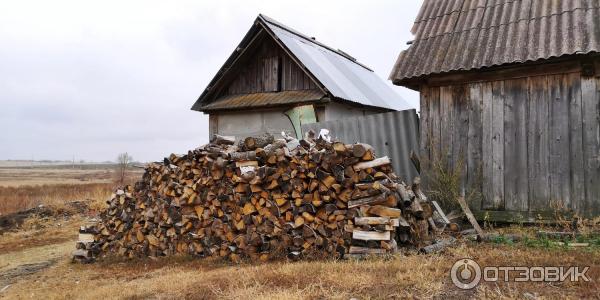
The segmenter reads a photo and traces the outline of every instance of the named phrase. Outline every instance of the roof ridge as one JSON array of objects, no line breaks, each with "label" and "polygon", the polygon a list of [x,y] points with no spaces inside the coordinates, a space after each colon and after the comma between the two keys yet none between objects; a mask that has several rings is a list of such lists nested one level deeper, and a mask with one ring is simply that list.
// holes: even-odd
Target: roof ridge
[{"label": "roof ridge", "polygon": [[566,13],[572,13],[578,10],[586,10],[584,11],[600,9],[600,6],[596,7],[584,8],[576,8],[572,10],[567,11],[563,11],[559,13],[552,14],[546,15],[540,17],[530,18],[525,19],[521,18],[515,21],[493,25],[486,27],[471,27],[467,29],[458,31],[453,31],[445,33],[434,35],[426,38],[413,40],[413,44],[420,41],[425,41],[434,38],[441,37],[441,36],[457,34],[467,32],[475,29],[484,30],[490,29],[502,26],[514,24],[518,23],[522,21],[526,21],[531,22],[531,21],[540,20],[544,18],[548,18],[565,14]]},{"label": "roof ridge", "polygon": [[375,72],[371,68],[361,63],[355,58],[344,51],[339,49],[335,49],[308,36],[296,30],[273,19],[263,14],[259,14],[258,18],[259,18],[265,22],[275,26],[281,29],[312,43],[316,45],[326,49],[364,68],[372,72]]}]

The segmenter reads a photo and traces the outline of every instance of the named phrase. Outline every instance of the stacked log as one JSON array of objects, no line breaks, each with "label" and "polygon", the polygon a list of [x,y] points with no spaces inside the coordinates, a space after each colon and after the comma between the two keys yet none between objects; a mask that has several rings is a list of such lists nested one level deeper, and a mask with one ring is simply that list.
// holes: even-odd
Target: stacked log
[{"label": "stacked log", "polygon": [[100,249],[99,254],[115,253],[127,257],[154,257],[181,254],[225,257],[235,261],[245,258],[263,260],[283,256],[297,258],[314,255],[339,257],[348,254],[370,254],[389,253],[396,250],[398,244],[417,244],[428,237],[428,203],[419,197],[421,192],[405,184],[394,174],[388,157],[376,158],[373,147],[363,144],[346,144],[308,138],[299,141],[276,139],[271,135],[245,138],[235,146],[229,137],[214,137],[211,143],[182,155],[171,155],[162,162],[148,165],[140,182],[117,190],[108,202],[108,208],[103,212],[90,249]]},{"label": "stacked log", "polygon": [[76,249],[73,253],[73,261],[83,263],[88,263],[93,262],[94,258],[100,254],[100,250],[97,243],[95,241],[95,235],[99,233],[96,230],[97,222],[91,222],[87,224],[80,227],[79,232],[78,240],[76,244]]}]

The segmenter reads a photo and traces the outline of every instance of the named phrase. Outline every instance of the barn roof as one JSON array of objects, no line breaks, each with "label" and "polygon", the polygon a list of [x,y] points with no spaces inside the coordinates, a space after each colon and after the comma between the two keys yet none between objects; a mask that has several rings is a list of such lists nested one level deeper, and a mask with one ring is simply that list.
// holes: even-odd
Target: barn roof
[{"label": "barn roof", "polygon": [[409,48],[401,52],[390,75],[390,79],[396,84],[401,84],[408,79],[440,73],[462,70],[471,70],[506,64],[540,60],[575,54],[583,54],[600,51],[600,1],[594,0],[425,0],[411,30],[415,37]]},{"label": "barn roof", "polygon": [[[347,101],[366,106],[383,108],[392,110],[397,109],[409,109],[409,105],[388,85],[370,69],[345,52],[335,49],[323,44],[276,21],[261,14],[257,18],[253,25],[242,41],[196,102],[192,108],[194,110],[205,111],[204,107],[211,104],[206,102],[212,88],[229,70],[234,62],[243,51],[238,50],[248,46],[254,36],[262,29],[266,30],[272,37],[281,42],[282,46],[290,53],[315,80],[322,90],[332,99]],[[275,102],[282,97],[268,97],[263,99],[271,99]],[[389,104],[394,101],[394,105]]]}]

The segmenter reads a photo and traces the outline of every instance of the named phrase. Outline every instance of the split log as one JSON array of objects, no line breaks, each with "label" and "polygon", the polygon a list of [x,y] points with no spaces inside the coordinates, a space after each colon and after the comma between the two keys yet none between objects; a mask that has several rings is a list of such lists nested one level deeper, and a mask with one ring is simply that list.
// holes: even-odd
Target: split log
[{"label": "split log", "polygon": [[363,205],[372,204],[377,204],[383,202],[387,200],[386,198],[387,194],[379,194],[379,195],[352,200],[348,201],[348,208],[351,208]]},{"label": "split log", "polygon": [[211,138],[210,142],[217,145],[233,145],[235,142],[235,137],[233,136],[224,136],[216,134],[213,134],[212,138]]},{"label": "split log", "polygon": [[366,231],[354,230],[352,234],[352,238],[358,240],[370,241],[371,240],[390,240],[390,231],[379,232],[373,231]]},{"label": "split log", "polygon": [[365,161],[358,163],[353,166],[354,170],[358,171],[370,168],[380,167],[381,166],[388,165],[392,162],[391,161],[388,156],[383,156],[385,157],[378,158],[371,161]]},{"label": "split log", "polygon": [[401,217],[402,212],[400,209],[387,207],[379,205],[376,205],[369,208],[368,211],[369,214],[378,216],[383,217],[397,218]]}]

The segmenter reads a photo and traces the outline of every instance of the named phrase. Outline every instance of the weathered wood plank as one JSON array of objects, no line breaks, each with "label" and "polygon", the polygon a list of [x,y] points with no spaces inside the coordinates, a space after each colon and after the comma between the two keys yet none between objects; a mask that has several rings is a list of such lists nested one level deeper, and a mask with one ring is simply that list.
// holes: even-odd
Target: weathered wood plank
[{"label": "weathered wood plank", "polygon": [[497,81],[492,83],[492,158],[492,209],[504,209],[504,103],[505,99],[504,86],[504,81]]},{"label": "weathered wood plank", "polygon": [[504,159],[505,163],[504,174],[504,188],[505,210],[527,211],[528,207],[528,185],[527,162],[527,152],[526,117],[528,91],[527,90],[527,79],[505,80],[504,130]]},{"label": "weathered wood plank", "polygon": [[[467,187],[468,191],[467,195],[473,194],[476,197],[482,197],[482,114],[481,110],[482,100],[482,83],[474,83],[469,85],[469,89],[468,116],[469,120],[468,125],[467,152]],[[481,209],[482,202],[479,202],[476,208]]]},{"label": "weathered wood plank", "polygon": [[441,122],[440,127],[440,159],[447,165],[445,166],[450,166],[451,158],[452,136],[453,127],[452,116],[452,91],[450,86],[440,87],[440,118]]},{"label": "weathered wood plank", "polygon": [[486,83],[482,83],[482,183],[482,192],[483,196],[482,205],[482,209],[493,209],[494,207],[492,187],[493,185],[493,165],[492,161],[493,155],[493,132],[492,128],[493,124],[492,122],[493,118],[492,103],[492,84],[488,82]]},{"label": "weathered wood plank", "polygon": [[583,124],[583,152],[585,163],[584,169],[585,181],[585,201],[580,209],[588,216],[600,214],[600,78],[586,77],[581,77]]},{"label": "weathered wood plank", "polygon": [[[431,88],[425,87],[421,88],[420,101],[420,126],[419,130],[420,136],[420,141],[419,150],[421,161],[421,169],[427,171],[429,170],[429,166],[431,158],[429,149],[430,141],[431,134],[430,117]],[[427,177],[422,177],[426,181]],[[423,183],[426,185],[426,182]]]},{"label": "weathered wood plank", "polygon": [[457,201],[461,208],[465,214],[465,215],[471,224],[478,234],[479,236],[483,236],[484,234],[483,230],[481,228],[477,222],[476,219],[472,213],[464,198],[462,196],[457,199]]},{"label": "weathered wood plank", "polygon": [[567,97],[566,75],[553,75],[549,77],[550,103],[550,166],[550,206],[554,209],[570,208],[570,197],[570,178],[569,131],[569,101]]},{"label": "weathered wood plank", "polygon": [[528,166],[529,188],[529,211],[540,211],[549,207],[550,188],[549,185],[549,103],[548,76],[538,76],[529,78],[528,124],[527,122],[528,142]]},{"label": "weathered wood plank", "polygon": [[567,75],[567,99],[569,102],[569,119],[570,165],[569,172],[570,170],[571,202],[571,208],[575,211],[579,211],[581,205],[585,200],[585,183],[584,166],[583,143],[582,103],[581,92],[581,82],[579,73],[572,73]]},{"label": "weathered wood plank", "polygon": [[432,161],[439,159],[441,155],[440,146],[441,142],[440,135],[441,126],[440,121],[441,117],[440,112],[440,87],[430,88],[430,118],[429,116],[431,126],[430,151],[430,156]]},{"label": "weathered wood plank", "polygon": [[469,88],[465,85],[459,85],[452,88],[453,108],[453,123],[454,125],[452,137],[452,167],[460,172],[460,182],[461,192],[465,191],[466,184],[467,162],[467,155],[469,120],[469,113],[468,109],[469,101]]}]

